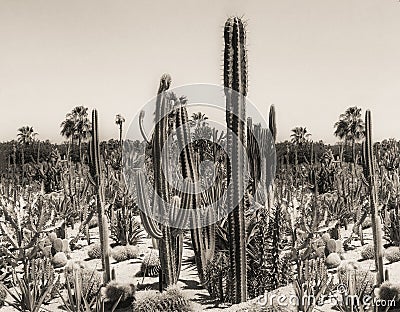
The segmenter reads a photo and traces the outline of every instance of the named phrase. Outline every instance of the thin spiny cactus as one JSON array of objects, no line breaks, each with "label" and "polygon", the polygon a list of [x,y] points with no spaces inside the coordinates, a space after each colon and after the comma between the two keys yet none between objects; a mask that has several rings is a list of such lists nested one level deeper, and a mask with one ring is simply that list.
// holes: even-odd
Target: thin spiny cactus
[{"label": "thin spiny cactus", "polygon": [[92,112],[92,121],[91,138],[89,144],[89,167],[90,177],[95,189],[96,197],[97,212],[98,216],[100,240],[102,257],[102,268],[104,272],[104,283],[108,283],[111,279],[110,262],[108,248],[109,250],[108,241],[108,228],[105,216],[104,203],[104,198],[102,176],[100,154],[99,149],[98,126],[98,116],[97,111],[95,108]]},{"label": "thin spiny cactus", "polygon": [[374,245],[375,251],[375,262],[377,273],[377,284],[378,286],[383,283],[384,279],[383,262],[383,255],[382,238],[381,227],[378,208],[377,203],[377,197],[375,181],[375,167],[373,151],[372,135],[372,131],[371,112],[367,109],[365,117],[365,129],[364,158],[364,173],[367,180],[370,199],[371,218],[372,224]]}]

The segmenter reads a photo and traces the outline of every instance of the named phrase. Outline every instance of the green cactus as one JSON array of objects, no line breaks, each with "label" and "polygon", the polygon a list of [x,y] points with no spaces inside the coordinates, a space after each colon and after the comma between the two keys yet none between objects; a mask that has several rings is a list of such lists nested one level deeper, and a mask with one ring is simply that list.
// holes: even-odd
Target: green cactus
[{"label": "green cactus", "polygon": [[384,282],[383,259],[383,254],[382,237],[377,200],[377,195],[375,181],[375,167],[373,151],[372,135],[372,131],[371,112],[367,109],[365,117],[365,133],[366,133],[364,145],[364,175],[367,180],[370,200],[370,209],[373,232],[373,236],[375,252],[375,262],[377,273],[377,284],[378,286]]},{"label": "green cactus", "polygon": [[236,17],[231,17],[226,21],[224,29],[225,48],[224,51],[224,83],[226,99],[227,144],[230,163],[227,170],[228,181],[233,187],[228,188],[228,207],[233,207],[232,211],[229,215],[228,221],[230,248],[229,247],[231,273],[230,274],[232,299],[233,303],[239,303],[247,300],[246,248],[245,239],[244,201],[243,197],[245,190],[243,175],[245,168],[244,160],[245,156],[241,145],[245,145],[245,97],[247,94],[247,64],[245,44],[245,30],[244,25],[240,18]]},{"label": "green cactus", "polygon": [[95,108],[92,112],[92,122],[91,137],[89,145],[89,168],[91,181],[95,188],[97,204],[97,210],[99,226],[99,231],[102,259],[102,268],[104,272],[104,283],[111,281],[111,275],[108,240],[108,226],[107,219],[105,215],[104,204],[104,194],[102,176],[99,147],[98,128],[98,116],[97,111]]}]

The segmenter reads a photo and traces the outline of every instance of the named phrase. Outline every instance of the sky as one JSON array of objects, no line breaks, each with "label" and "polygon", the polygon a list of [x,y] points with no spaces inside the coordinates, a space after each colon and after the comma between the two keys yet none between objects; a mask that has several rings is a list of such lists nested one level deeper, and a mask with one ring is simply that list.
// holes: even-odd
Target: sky
[{"label": "sky", "polygon": [[269,105],[275,104],[277,115],[278,140],[288,139],[292,128],[299,126],[307,127],[313,139],[334,143],[333,125],[347,107],[356,106],[372,111],[374,140],[400,136],[400,2],[396,0],[253,0],[246,1],[228,0],[168,0],[164,1],[92,0],[0,0],[0,141],[15,139],[18,127],[32,125],[41,140],[61,141],[60,124],[71,109],[79,105],[98,109],[101,138],[106,139],[119,136],[114,115],[123,114],[127,121],[125,126],[156,93],[160,76],[168,72],[172,77],[172,87],[196,83],[222,84],[223,25],[227,17],[234,15],[242,16],[247,22],[247,37],[249,80],[248,98],[267,117]]}]

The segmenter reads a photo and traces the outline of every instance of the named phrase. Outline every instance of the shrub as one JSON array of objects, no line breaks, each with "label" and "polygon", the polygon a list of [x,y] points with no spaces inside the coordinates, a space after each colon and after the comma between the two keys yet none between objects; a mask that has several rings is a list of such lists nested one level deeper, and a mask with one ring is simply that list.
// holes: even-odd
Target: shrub
[{"label": "shrub", "polygon": [[336,268],[340,265],[341,261],[340,255],[336,253],[332,253],[328,255],[325,261],[327,267],[331,269],[332,268]]},{"label": "shrub", "polygon": [[154,277],[158,275],[161,268],[159,256],[156,252],[152,251],[145,256],[141,265],[140,272],[144,275],[142,276]]},{"label": "shrub", "polygon": [[358,268],[358,266],[350,262],[338,268],[338,275],[340,284],[348,285],[348,272],[353,271],[355,272],[355,286],[356,294],[360,294],[363,289],[365,294],[369,294],[373,291],[375,283],[375,275],[371,272],[369,270]]},{"label": "shrub", "polygon": [[374,259],[375,255],[374,245],[370,244],[366,246],[361,250],[361,258],[365,260],[368,259]]},{"label": "shrub", "polygon": [[76,272],[79,277],[80,277],[82,285],[82,293],[85,297],[89,299],[94,298],[97,294],[102,284],[102,274],[95,270],[87,268],[83,266],[79,263],[69,263],[66,268],[65,273],[65,277],[66,283],[69,283],[70,287],[74,287],[74,273]]},{"label": "shrub", "polygon": [[58,252],[53,256],[52,261],[52,263],[54,267],[55,268],[59,268],[63,267],[67,264],[68,260],[67,257],[64,252]]},{"label": "shrub", "polygon": [[384,253],[385,258],[391,263],[395,262],[400,261],[400,248],[398,247],[393,246],[388,248],[387,248]]}]

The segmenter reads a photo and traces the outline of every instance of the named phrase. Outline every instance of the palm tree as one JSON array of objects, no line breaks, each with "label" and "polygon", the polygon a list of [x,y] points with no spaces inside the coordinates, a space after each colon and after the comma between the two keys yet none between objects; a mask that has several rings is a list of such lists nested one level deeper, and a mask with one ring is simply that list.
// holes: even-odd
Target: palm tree
[{"label": "palm tree", "polygon": [[88,108],[81,106],[76,106],[71,112],[66,115],[66,119],[61,124],[61,134],[67,138],[72,140],[71,141],[72,144],[73,140],[78,140],[79,152],[79,156],[80,162],[82,159],[82,152],[81,148],[82,142],[87,139],[91,126],[88,116]]},{"label": "palm tree", "polygon": [[295,163],[297,166],[298,162],[298,147],[303,145],[308,142],[308,138],[312,135],[307,131],[306,127],[296,127],[290,131],[292,131],[291,137],[291,141],[295,146]]},{"label": "palm tree", "polygon": [[26,146],[34,142],[37,134],[31,126],[24,126],[20,128],[19,127],[17,136],[18,138],[18,142],[22,145],[21,152],[22,173],[22,178],[24,178],[25,168],[24,170],[25,160],[25,156],[24,151]]},{"label": "palm tree", "polygon": [[67,119],[63,121],[60,126],[61,128],[61,135],[65,137],[69,140],[68,146],[67,157],[68,162],[70,158],[70,147],[73,146],[74,138],[74,130],[75,124],[73,120],[71,119]]},{"label": "palm tree", "polygon": [[122,115],[118,114],[116,116],[115,122],[119,127],[119,139],[121,147],[122,147],[122,131],[123,123],[125,122],[125,118]]},{"label": "palm tree", "polygon": [[352,146],[352,154],[354,164],[356,161],[355,143],[361,140],[364,136],[364,123],[361,114],[361,108],[355,107],[349,107],[344,113],[339,116],[339,121],[335,123],[334,127],[336,128],[334,134],[338,137],[345,140],[345,143],[351,142]]}]

